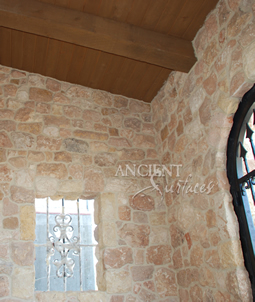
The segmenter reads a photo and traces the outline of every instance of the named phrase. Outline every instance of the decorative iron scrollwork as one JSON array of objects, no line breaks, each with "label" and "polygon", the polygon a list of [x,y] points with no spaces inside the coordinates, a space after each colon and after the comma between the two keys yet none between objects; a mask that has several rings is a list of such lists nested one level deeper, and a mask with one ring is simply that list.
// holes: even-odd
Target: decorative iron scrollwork
[{"label": "decorative iron scrollwork", "polygon": [[57,268],[56,273],[57,277],[62,278],[67,277],[69,278],[73,276],[73,272],[75,264],[74,259],[67,257],[72,250],[73,255],[77,256],[80,254],[79,239],[76,235],[72,239],[74,229],[71,224],[72,220],[71,216],[68,214],[60,214],[55,216],[55,220],[56,224],[53,228],[57,241],[52,235],[48,238],[50,243],[47,250],[47,263],[54,254],[56,250],[60,254],[61,260],[55,259],[53,263]]}]

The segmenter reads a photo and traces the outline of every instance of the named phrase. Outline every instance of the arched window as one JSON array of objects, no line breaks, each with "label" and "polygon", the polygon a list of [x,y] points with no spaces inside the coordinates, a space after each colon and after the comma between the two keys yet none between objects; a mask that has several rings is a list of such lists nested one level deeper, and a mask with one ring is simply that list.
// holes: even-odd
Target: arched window
[{"label": "arched window", "polygon": [[245,94],[234,117],[233,126],[230,133],[227,150],[227,173],[230,184],[230,190],[233,197],[233,201],[236,214],[238,218],[240,230],[240,235],[246,267],[248,271],[252,285],[253,294],[255,297],[255,134],[253,134],[255,131],[255,84],[252,89]]}]

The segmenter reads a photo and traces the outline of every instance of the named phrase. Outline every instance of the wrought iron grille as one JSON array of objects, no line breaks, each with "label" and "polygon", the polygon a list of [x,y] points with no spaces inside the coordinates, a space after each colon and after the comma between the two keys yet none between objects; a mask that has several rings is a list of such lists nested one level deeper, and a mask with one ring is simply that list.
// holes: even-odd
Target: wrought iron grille
[{"label": "wrought iron grille", "polygon": [[237,165],[237,170],[238,186],[239,184],[243,204],[245,211],[253,249],[253,253],[255,254],[255,229],[254,225],[255,219],[255,193],[254,189],[255,181],[255,151],[253,139],[253,135],[255,127],[255,105],[252,105],[250,109],[247,113],[245,117],[242,125],[240,131],[238,142],[237,157],[236,161]]},{"label": "wrought iron grille", "polygon": [[36,275],[35,286],[36,290],[48,291],[53,290],[57,291],[78,290],[96,290],[95,275],[95,249],[96,243],[94,239],[93,232],[95,227],[93,217],[93,206],[89,206],[88,202],[93,203],[93,201],[82,200],[82,207],[79,199],[76,201],[67,201],[64,199],[56,201],[46,197],[46,199],[36,199],[36,239],[35,243],[36,251],[36,258],[35,265]]},{"label": "wrought iron grille", "polygon": [[233,120],[233,124],[228,141],[227,156],[227,173],[230,185],[230,190],[233,197],[233,204],[238,219],[239,225],[240,236],[246,268],[247,268],[252,285],[253,295],[255,298],[255,229],[254,225],[255,219],[255,154],[254,142],[255,138],[255,84],[252,89],[245,94],[240,103]]}]

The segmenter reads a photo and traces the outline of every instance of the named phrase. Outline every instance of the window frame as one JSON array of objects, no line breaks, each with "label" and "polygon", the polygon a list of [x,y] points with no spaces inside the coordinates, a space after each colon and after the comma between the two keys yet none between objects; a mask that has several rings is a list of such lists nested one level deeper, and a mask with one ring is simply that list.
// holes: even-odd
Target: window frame
[{"label": "window frame", "polygon": [[235,114],[233,120],[233,125],[229,137],[227,147],[227,175],[229,180],[230,186],[230,191],[232,195],[234,208],[239,224],[239,229],[240,237],[243,253],[244,258],[245,266],[249,274],[253,295],[255,298],[255,258],[247,220],[245,210],[243,203],[242,194],[239,186],[238,179],[237,152],[239,144],[239,136],[242,129],[243,123],[245,118],[251,107],[255,101],[255,84],[243,97]]}]

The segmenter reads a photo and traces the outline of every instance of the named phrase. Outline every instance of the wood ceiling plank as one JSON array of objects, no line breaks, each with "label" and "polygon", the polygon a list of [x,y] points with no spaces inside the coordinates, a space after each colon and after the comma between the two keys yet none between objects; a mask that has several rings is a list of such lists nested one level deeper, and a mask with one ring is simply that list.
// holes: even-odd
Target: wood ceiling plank
[{"label": "wood ceiling plank", "polygon": [[123,61],[120,69],[117,78],[115,78],[114,82],[113,80],[109,89],[109,91],[110,91],[116,94],[119,94],[130,97],[132,96],[126,93],[128,89],[129,84],[134,74],[135,70],[135,66],[138,64],[145,64],[143,63],[134,61],[127,58],[123,58]]},{"label": "wood ceiling plank", "polygon": [[100,51],[96,51],[91,49],[87,49],[86,52],[85,57],[84,64],[79,76],[78,84],[83,85],[89,87],[88,83],[93,76],[93,74],[97,72],[97,63],[101,54],[101,52]]},{"label": "wood ceiling plank", "polygon": [[85,5],[85,0],[78,0],[72,1],[74,0],[69,0],[68,6],[69,8],[81,11],[83,11],[83,9]]},{"label": "wood ceiling plank", "polygon": [[50,39],[45,37],[39,36],[37,36],[37,39],[35,47],[34,67],[34,69],[33,71],[36,73],[43,74],[45,69],[46,56]]},{"label": "wood ceiling plank", "polygon": [[192,40],[193,40],[196,34],[201,27],[201,23],[202,25],[207,16],[210,12],[212,10],[215,8],[218,2],[218,0],[211,0],[209,1],[204,1],[203,5],[201,6],[196,15],[193,19],[191,23],[183,34],[182,36],[183,38],[191,41]]},{"label": "wood ceiling plank", "polygon": [[56,0],[54,1],[54,5],[55,5],[67,8],[69,4],[69,0]]},{"label": "wood ceiling plank", "polygon": [[[6,0],[0,1],[0,25],[16,29],[17,28],[25,31],[71,43],[84,46],[125,57],[175,70],[187,72],[192,67],[196,60],[191,43],[185,40],[146,30],[123,23],[68,9],[63,9],[57,6],[43,4],[34,0],[12,0],[11,4]],[[184,14],[186,17],[186,8]]]},{"label": "wood ceiling plank", "polygon": [[83,12],[85,12],[89,14],[91,14],[98,15],[102,0],[92,0],[94,1],[89,0],[85,0],[84,9],[83,7]]},{"label": "wood ceiling plank", "polygon": [[[146,13],[149,8],[151,0],[139,0],[135,0],[132,5],[131,12],[127,17],[126,22],[133,25],[137,26],[141,26],[142,21]],[[153,1],[155,0],[152,0]]]},{"label": "wood ceiling plank", "polygon": [[[129,14],[132,9],[132,5],[134,0],[124,0],[118,1],[120,0],[114,0],[109,14],[108,16],[104,16],[111,19],[116,20],[120,22],[125,22]],[[105,1],[103,2],[108,4],[108,0],[103,0]]]},{"label": "wood ceiling plank", "polygon": [[136,64],[134,70],[132,74],[132,76],[129,81],[125,88],[124,87],[125,94],[133,98],[137,98],[138,99],[137,95],[137,91],[141,88],[139,86],[144,76],[144,75],[149,69],[150,64],[142,63],[140,64]]},{"label": "wood ceiling plank", "polygon": [[169,31],[177,18],[180,11],[184,5],[186,1],[187,0],[166,0],[167,2],[167,4],[163,12],[154,29],[154,30],[164,34],[168,34],[170,32]]},{"label": "wood ceiling plank", "polygon": [[12,62],[11,53],[11,29],[0,27],[1,28],[0,35],[0,46],[1,44],[0,51],[0,62],[2,65],[11,66]]},{"label": "wood ceiling plank", "polygon": [[25,71],[33,72],[34,64],[35,49],[36,41],[36,35],[31,34],[27,33],[24,33],[23,42],[23,47],[22,66],[22,70],[27,70]]},{"label": "wood ceiling plank", "polygon": [[12,47],[11,47],[12,65],[13,66],[18,69],[22,69],[23,53],[24,49],[23,44],[23,40],[24,32],[13,30],[11,32]]},{"label": "wood ceiling plank", "polygon": [[193,20],[193,17],[199,9],[205,0],[186,0],[185,4],[180,11],[180,12],[174,23],[168,33],[170,35],[181,37]]},{"label": "wood ceiling plank", "polygon": [[106,53],[101,53],[99,60],[98,60],[96,68],[97,70],[90,79],[88,83],[88,86],[93,88],[97,88],[102,87],[103,82],[105,75],[107,78],[108,74],[108,70],[111,68],[112,58],[113,60],[113,55]]},{"label": "wood ceiling plank", "polygon": [[60,51],[60,45],[59,41],[53,39],[49,39],[48,47],[47,48],[47,52],[45,57],[44,68],[43,74],[50,77],[54,77],[58,62],[59,55]]},{"label": "wood ceiling plank", "polygon": [[68,71],[70,66],[71,60],[72,62],[73,53],[75,45],[68,43],[60,41],[59,42],[59,49],[60,49],[58,57],[57,66],[55,73],[55,77],[60,80],[65,81],[67,81],[66,80],[68,76]]},{"label": "wood ceiling plank", "polygon": [[153,80],[151,85],[147,92],[144,96],[144,101],[149,102],[151,102],[165,82],[168,78],[168,77],[171,72],[172,71],[164,68],[160,68],[160,72],[159,72],[154,80]]},{"label": "wood ceiling plank", "polygon": [[104,77],[104,78],[101,82],[101,89],[107,91],[114,93],[114,90],[112,90],[113,84],[117,81],[123,78],[123,65],[127,59],[123,57],[118,56],[114,56],[112,60],[110,68],[109,67]]},{"label": "wood ceiling plank", "polygon": [[163,13],[165,9],[167,4],[168,4],[166,0],[159,0],[155,1],[152,1],[144,16],[140,25],[140,26],[149,30],[154,30]]},{"label": "wood ceiling plank", "polygon": [[83,68],[86,54],[87,48],[75,45],[72,58],[68,71],[67,76],[67,80],[68,82],[77,83],[80,77],[80,74]]},{"label": "wood ceiling plank", "polygon": [[137,98],[142,100],[144,101],[148,101],[148,99],[145,99],[145,96],[150,88],[153,82],[159,74],[161,68],[157,66],[153,65],[148,65],[148,67],[142,77],[141,80],[136,88],[134,86],[134,88],[137,93]]}]

